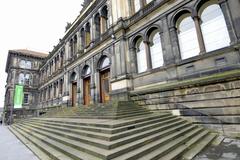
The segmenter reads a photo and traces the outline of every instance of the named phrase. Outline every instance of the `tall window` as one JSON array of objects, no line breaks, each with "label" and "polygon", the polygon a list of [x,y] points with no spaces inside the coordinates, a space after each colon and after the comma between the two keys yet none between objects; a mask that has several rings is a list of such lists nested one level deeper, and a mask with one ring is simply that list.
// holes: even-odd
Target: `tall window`
[{"label": "tall window", "polygon": [[141,38],[139,38],[136,43],[136,49],[137,63],[138,73],[141,73],[147,70],[147,61],[145,49],[145,44],[144,46],[143,39]]},{"label": "tall window", "polygon": [[101,33],[100,19],[100,15],[101,14],[97,13],[94,18],[95,26],[95,38],[98,39],[100,37]]},{"label": "tall window", "polygon": [[198,41],[197,34],[194,22],[190,15],[191,14],[184,14],[178,19],[177,24],[177,28],[179,44],[181,54],[181,58],[184,59],[185,59],[198,55],[200,51]]},{"label": "tall window", "polygon": [[19,62],[19,66],[22,68],[27,69],[31,69],[32,67],[32,62],[30,61],[22,60]]},{"label": "tall window", "polygon": [[136,13],[138,10],[140,10],[141,6],[140,4],[140,0],[134,0],[134,8]]},{"label": "tall window", "polygon": [[162,47],[161,40],[159,32],[158,33],[156,29],[155,31],[153,31],[150,35],[149,39],[150,43],[150,53],[152,65],[153,70],[155,68],[157,68],[163,65],[164,61],[163,60]]},{"label": "tall window", "polygon": [[204,4],[201,10],[200,8],[200,11],[203,10],[200,17],[202,22],[201,25],[202,32],[204,40],[205,47],[207,52],[211,51],[224,47],[229,46],[230,42],[229,34],[227,28],[225,20],[221,9],[219,5],[217,4],[207,5],[207,8]]},{"label": "tall window", "polygon": [[86,24],[85,33],[85,47],[88,47],[90,45],[91,39],[90,31],[91,29],[90,23],[88,23]]},{"label": "tall window", "polygon": [[23,85],[25,80],[25,75],[22,73],[20,73],[19,76],[19,82],[18,83]]},{"label": "tall window", "polygon": [[28,104],[29,102],[29,94],[24,94],[24,104]]},{"label": "tall window", "polygon": [[19,79],[18,83],[22,85],[30,85],[31,83],[31,75],[29,74],[20,73],[19,75]]},{"label": "tall window", "polygon": [[106,31],[108,27],[108,10],[107,6],[104,6],[101,12],[101,33],[107,32]]}]

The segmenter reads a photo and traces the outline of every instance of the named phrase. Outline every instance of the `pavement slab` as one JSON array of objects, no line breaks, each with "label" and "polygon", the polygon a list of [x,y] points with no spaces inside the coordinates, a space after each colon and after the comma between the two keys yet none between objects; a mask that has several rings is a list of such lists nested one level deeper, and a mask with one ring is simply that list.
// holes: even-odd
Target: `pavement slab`
[{"label": "pavement slab", "polygon": [[8,130],[7,126],[4,126],[0,125],[0,160],[39,160],[24,144],[20,141]]}]

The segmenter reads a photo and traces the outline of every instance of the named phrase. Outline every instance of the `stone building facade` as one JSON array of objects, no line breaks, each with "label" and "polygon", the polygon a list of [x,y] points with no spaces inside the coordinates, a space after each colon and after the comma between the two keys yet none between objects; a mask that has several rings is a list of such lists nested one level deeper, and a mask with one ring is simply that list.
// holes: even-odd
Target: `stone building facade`
[{"label": "stone building facade", "polygon": [[[12,113],[15,117],[20,117],[25,112],[30,115],[34,113],[37,108],[39,101],[39,94],[38,90],[39,84],[39,69],[48,54],[41,53],[33,51],[22,49],[19,50],[9,50],[8,57],[6,65],[6,70],[5,70],[8,74],[6,83],[7,83],[6,87],[5,96],[5,104],[4,108],[6,114],[5,117],[8,124],[10,120],[9,117]],[[15,89],[16,85],[20,85],[23,86],[23,99],[22,108],[24,109],[16,109],[12,110],[14,105],[14,97]]]},{"label": "stone building facade", "polygon": [[[105,103],[112,100],[133,100],[151,109],[170,110],[183,116],[185,112],[180,112],[180,108],[188,109],[203,113],[206,117],[210,115],[224,123],[224,128],[235,133],[239,132],[240,94],[239,67],[240,57],[239,53],[240,35],[240,2],[233,0],[110,0],[85,0],[80,14],[67,30],[65,35],[54,48],[39,69],[40,80],[38,88],[39,97],[37,107],[43,108],[62,105],[67,106],[87,105],[97,103]],[[221,125],[210,123],[217,128]],[[195,119],[199,124],[204,121]]]}]

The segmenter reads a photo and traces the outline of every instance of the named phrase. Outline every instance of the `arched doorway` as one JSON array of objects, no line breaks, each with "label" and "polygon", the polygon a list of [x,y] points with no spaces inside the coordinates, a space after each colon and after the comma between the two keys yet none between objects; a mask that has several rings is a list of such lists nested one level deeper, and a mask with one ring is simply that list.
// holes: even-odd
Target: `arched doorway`
[{"label": "arched doorway", "polygon": [[85,66],[82,72],[83,84],[83,101],[84,99],[83,104],[85,105],[89,105],[91,100],[91,90],[90,86],[91,82],[91,76],[90,78],[91,72],[91,70],[89,66]]},{"label": "arched doorway", "polygon": [[71,100],[72,103],[71,106],[74,107],[76,106],[77,98],[77,76],[75,72],[72,73],[70,79],[71,77],[71,83],[72,89],[71,98],[72,102]]},{"label": "arched doorway", "polygon": [[111,89],[110,84],[110,59],[108,57],[104,57],[100,62],[100,68],[99,66],[100,72],[100,102],[102,103],[106,103],[110,100],[110,96],[109,94]]}]

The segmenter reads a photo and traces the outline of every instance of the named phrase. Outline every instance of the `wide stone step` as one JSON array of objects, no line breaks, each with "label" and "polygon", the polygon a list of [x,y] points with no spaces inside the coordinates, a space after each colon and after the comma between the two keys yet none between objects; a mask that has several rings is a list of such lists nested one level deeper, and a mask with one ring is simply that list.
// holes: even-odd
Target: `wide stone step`
[{"label": "wide stone step", "polygon": [[[129,135],[126,137],[120,138],[114,141],[108,142],[109,141],[104,141],[104,139],[96,139],[89,137],[85,136],[87,135],[82,135],[66,132],[48,128],[49,127],[40,127],[36,125],[26,124],[24,124],[24,127],[30,127],[28,128],[37,131],[35,132],[40,132],[39,130],[62,136],[67,137],[71,139],[80,141],[84,143],[88,143],[89,144],[106,149],[110,149],[118,147],[118,146],[126,144],[141,138],[150,134],[160,132],[160,131],[168,129],[176,125],[177,124],[181,124],[185,122],[184,120],[179,119],[175,119],[171,121],[173,122],[169,122],[164,125],[163,124],[165,123],[161,122],[157,123],[154,127],[154,123],[150,128],[149,126],[149,130],[145,131],[138,132],[133,135],[134,134]],[[175,121],[178,120],[177,122]]]},{"label": "wide stone step", "polygon": [[[164,144],[170,143],[170,142],[178,137],[180,137],[191,131],[196,129],[196,126],[191,125],[189,126],[182,126],[176,127],[169,132],[170,131],[165,131],[161,133],[157,133],[150,136],[146,138],[146,137],[136,141],[134,142],[139,146],[137,147],[132,148],[131,144],[128,144],[128,145],[117,148],[118,150],[119,148],[118,156],[114,155],[114,160],[120,160],[131,159],[135,159],[132,157],[137,157],[145,154],[144,151],[148,149],[151,150],[153,150]],[[126,154],[119,154],[124,151],[128,153]],[[125,149],[123,149],[123,147],[127,148]],[[145,143],[140,143],[143,142]]]},{"label": "wide stone step", "polygon": [[188,149],[190,147],[199,141],[200,139],[205,137],[208,133],[208,131],[204,130],[199,130],[202,128],[198,128],[199,131],[194,133],[196,134],[195,135],[189,136],[189,134],[187,134],[182,137],[177,138],[175,141],[171,142],[171,144],[167,144],[163,146],[162,146],[155,150],[140,158],[140,160],[148,159],[151,160],[160,160],[158,159],[165,160],[170,160],[179,158],[180,159],[182,153]]},{"label": "wide stone step", "polygon": [[[66,124],[76,125],[83,126],[87,126],[105,128],[114,128],[125,127],[123,126],[134,124],[145,121],[148,119],[154,118],[157,116],[162,116],[171,115],[170,113],[166,113],[162,114],[156,113],[158,114],[152,114],[146,115],[143,117],[142,115],[134,117],[130,117],[119,120],[121,122],[117,123],[112,123],[112,121],[110,120],[99,120],[101,123],[100,123],[95,120],[92,121],[87,119],[88,120],[83,120],[67,118],[34,118],[30,119],[30,121],[32,120],[52,122]],[[102,121],[106,122],[104,123],[102,123]]]},{"label": "wide stone step", "polygon": [[14,126],[12,126],[13,129],[24,137],[45,153],[51,158],[49,159],[60,160],[71,160],[73,159],[67,156],[61,152],[52,147],[45,143],[43,141],[36,138],[23,131],[19,129]]},{"label": "wide stone step", "polygon": [[161,115],[163,114],[158,114],[150,117],[145,117],[147,118],[143,121],[140,121],[132,124],[126,125],[122,127],[114,128],[106,128],[91,126],[82,126],[78,124],[67,124],[60,122],[62,121],[57,122],[47,121],[43,121],[31,119],[27,121],[24,122],[28,123],[35,123],[47,125],[56,126],[62,127],[66,129],[76,129],[85,131],[89,131],[93,132],[109,134],[118,134],[116,133],[127,131],[131,129],[136,128],[157,122],[162,121],[176,117],[169,114]]},{"label": "wide stone step", "polygon": [[[179,147],[183,145],[188,143],[190,145],[200,138],[207,134],[207,132],[200,134],[205,131],[202,130],[204,129],[199,127],[179,137],[173,141],[164,145],[160,146],[156,149],[151,152],[149,152],[144,156],[138,159],[141,160],[146,160],[144,159],[153,160],[159,160],[161,157],[161,160],[169,160],[173,158],[178,156],[183,150],[184,152],[185,147],[179,149]],[[147,153],[146,151],[145,153]]]},{"label": "wide stone step", "polygon": [[31,136],[31,138],[35,137],[34,138],[39,140],[48,145],[45,145],[46,149],[50,147],[46,147],[48,146],[52,147],[56,150],[57,150],[61,153],[67,154],[73,157],[74,156],[78,156],[73,158],[75,159],[83,159],[81,160],[90,159],[96,160],[99,159],[103,159],[107,156],[103,154],[105,154],[109,151],[99,148],[83,143],[60,136],[55,135],[51,137],[50,134],[39,134],[44,132],[41,131],[37,132],[36,132],[31,129],[28,129],[28,127],[21,126],[19,125],[14,126],[17,127],[19,131],[20,130],[25,133],[26,136]]},{"label": "wide stone step", "polygon": [[129,117],[133,117],[142,115],[153,114],[150,112],[139,112],[135,113],[131,113],[119,115],[111,115],[99,114],[83,115],[85,114],[81,115],[82,114],[78,115],[60,115],[54,116],[52,117],[61,118],[75,118],[90,119],[120,119]]},{"label": "wide stone step", "polygon": [[134,109],[136,110],[131,110],[115,111],[117,112],[112,111],[108,111],[100,112],[101,113],[97,112],[93,112],[95,111],[89,112],[76,112],[76,115],[83,116],[100,116],[98,117],[103,116],[119,116],[131,114],[143,113],[147,113],[148,114],[152,112],[145,110],[140,109],[142,110]]},{"label": "wide stone step", "polygon": [[[102,149],[98,147],[97,147],[84,143],[74,140],[69,139],[63,136],[59,136],[55,134],[47,133],[49,132],[40,131],[37,129],[33,129],[26,126],[17,126],[24,130],[26,130],[31,134],[35,135],[35,133],[40,134],[47,138],[48,139],[52,139],[59,142],[72,147],[76,148],[81,151],[83,151],[98,157],[105,158],[113,158],[122,154],[124,154],[139,147],[143,146],[149,143],[153,142],[170,134],[177,133],[180,135],[196,127],[194,126],[189,126],[189,124],[185,124],[181,125],[176,125],[178,126],[167,130],[165,130],[162,132],[156,132],[155,134],[145,135],[144,138],[139,139],[134,141],[130,143],[130,142],[124,145],[111,150]],[[180,132],[175,132],[178,131]]]},{"label": "wide stone step", "polygon": [[17,131],[19,129],[17,129],[12,126],[8,127],[8,129],[22,142],[31,150],[33,151],[33,152],[39,159],[44,160],[52,160],[52,158],[45,152],[42,151],[44,150],[37,147],[37,146],[26,138]]},{"label": "wide stone step", "polygon": [[27,125],[32,124],[32,125],[44,127],[44,128],[48,128],[76,134],[93,138],[95,138],[108,141],[112,141],[118,139],[135,134],[141,132],[166,124],[180,120],[179,118],[173,116],[169,116],[163,118],[151,120],[147,123],[147,122],[136,125],[132,125],[128,127],[128,130],[115,134],[107,134],[99,132],[86,131],[77,129],[62,127],[57,126],[52,124],[45,124],[37,122],[31,122],[25,124]]},{"label": "wide stone step", "polygon": [[193,159],[198,153],[199,153],[208,145],[217,137],[217,134],[215,133],[210,133],[206,136],[193,146],[192,145],[191,149],[186,152],[182,155],[182,159],[189,160]]}]

